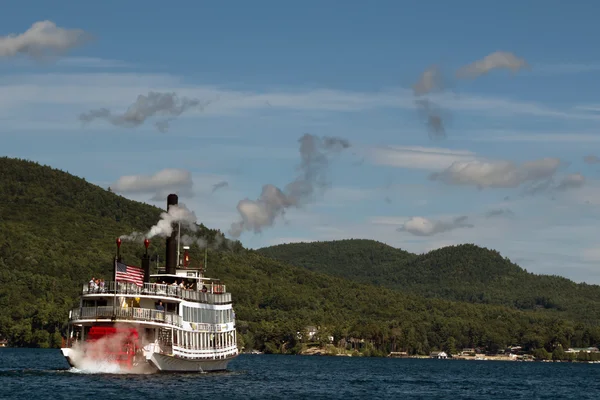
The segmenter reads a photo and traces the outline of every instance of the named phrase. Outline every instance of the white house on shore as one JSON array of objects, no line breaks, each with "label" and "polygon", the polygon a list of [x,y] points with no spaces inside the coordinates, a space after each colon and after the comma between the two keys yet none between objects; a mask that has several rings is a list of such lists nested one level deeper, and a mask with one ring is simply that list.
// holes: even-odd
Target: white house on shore
[{"label": "white house on shore", "polygon": [[442,351],[438,352],[431,352],[430,354],[430,358],[439,359],[447,359],[448,357],[447,353],[443,352],[445,351]]}]

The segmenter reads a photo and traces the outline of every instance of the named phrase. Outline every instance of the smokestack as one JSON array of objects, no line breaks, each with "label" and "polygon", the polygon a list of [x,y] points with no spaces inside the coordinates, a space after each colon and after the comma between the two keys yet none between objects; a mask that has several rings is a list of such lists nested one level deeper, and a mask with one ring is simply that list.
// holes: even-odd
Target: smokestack
[{"label": "smokestack", "polygon": [[[175,275],[177,266],[177,251],[176,247],[177,229],[173,229],[171,236],[166,239],[166,274],[170,274]],[[178,205],[178,196],[175,194],[169,194],[167,200],[167,213],[172,205]]]},{"label": "smokestack", "polygon": [[149,284],[150,280],[150,257],[148,253],[149,241],[150,240],[146,239],[145,238],[144,243],[146,249],[145,253],[142,257],[142,268],[144,272],[144,282]]}]

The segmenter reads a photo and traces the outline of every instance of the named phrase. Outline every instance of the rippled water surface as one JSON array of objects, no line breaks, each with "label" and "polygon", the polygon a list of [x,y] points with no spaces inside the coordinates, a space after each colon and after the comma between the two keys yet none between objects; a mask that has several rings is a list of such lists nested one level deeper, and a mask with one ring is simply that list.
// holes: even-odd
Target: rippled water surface
[{"label": "rippled water surface", "polygon": [[600,399],[600,364],[541,363],[361,358],[304,356],[242,355],[230,363],[230,372],[202,374],[163,374],[141,375],[115,374],[94,374],[69,369],[59,350],[19,349],[0,349],[0,398],[21,399],[80,399],[93,398],[100,399],[117,398],[122,400],[133,399],[270,399],[274,398],[297,399],[366,399],[375,398],[456,399]]}]

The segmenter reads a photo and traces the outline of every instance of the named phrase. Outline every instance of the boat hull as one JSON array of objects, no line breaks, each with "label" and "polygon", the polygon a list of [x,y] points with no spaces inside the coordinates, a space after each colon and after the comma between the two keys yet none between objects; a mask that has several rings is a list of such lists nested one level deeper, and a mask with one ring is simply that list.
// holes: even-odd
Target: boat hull
[{"label": "boat hull", "polygon": [[[214,372],[227,370],[228,364],[235,356],[223,359],[207,360],[191,360],[158,353],[152,353],[145,358],[148,365],[157,371],[166,372]],[[70,366],[75,368],[79,368],[74,359],[71,348],[61,348],[61,352]]]},{"label": "boat hull", "polygon": [[157,370],[164,372],[210,372],[223,371],[227,370],[228,363],[235,357],[224,358],[226,359],[204,360],[191,360],[158,353],[153,353],[148,360]]}]

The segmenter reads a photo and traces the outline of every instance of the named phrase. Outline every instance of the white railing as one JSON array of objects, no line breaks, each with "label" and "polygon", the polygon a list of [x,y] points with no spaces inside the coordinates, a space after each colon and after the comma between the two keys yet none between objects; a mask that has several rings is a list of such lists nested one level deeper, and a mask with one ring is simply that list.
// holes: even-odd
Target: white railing
[{"label": "white railing", "polygon": [[182,326],[182,320],[180,316],[174,313],[143,308],[131,307],[124,308],[108,306],[102,306],[98,307],[84,307],[73,309],[70,314],[70,321],[92,319],[108,319],[131,320],[155,322],[178,326]]},{"label": "white railing", "polygon": [[[116,294],[129,295],[148,295],[152,296],[176,298],[203,303],[212,304],[227,304],[232,302],[231,293],[227,293],[225,285],[218,285],[212,284],[206,286],[207,292],[185,289],[172,285],[149,283],[144,283],[143,286],[138,286],[132,283],[121,282],[117,282],[116,289]],[[115,294],[115,282],[105,282],[105,285],[101,287],[93,287],[88,284],[83,285],[82,294]]]},{"label": "white railing", "polygon": [[237,346],[232,346],[225,348],[213,348],[200,350],[198,349],[192,349],[174,345],[172,349],[173,355],[185,358],[192,359],[222,359],[234,356],[238,354]]}]

